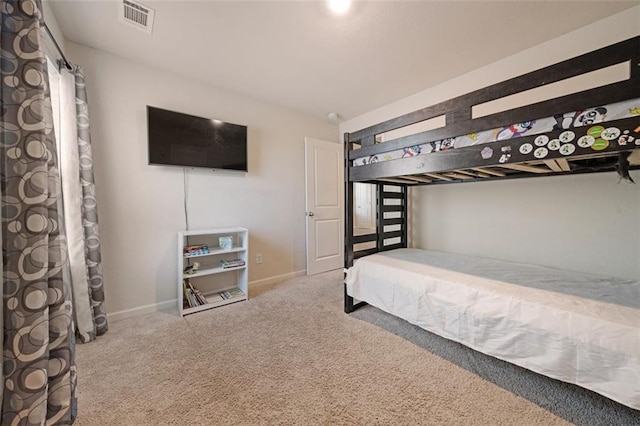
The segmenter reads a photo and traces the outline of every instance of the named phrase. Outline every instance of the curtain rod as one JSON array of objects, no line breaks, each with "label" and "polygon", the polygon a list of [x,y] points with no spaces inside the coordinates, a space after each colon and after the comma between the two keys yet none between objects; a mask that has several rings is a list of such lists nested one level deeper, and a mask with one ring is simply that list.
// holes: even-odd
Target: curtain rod
[{"label": "curtain rod", "polygon": [[73,68],[71,64],[67,59],[52,33],[46,23],[47,22],[43,22],[44,26],[45,29],[48,35],[61,56],[61,60],[60,60],[66,69],[70,70],[74,69]]}]

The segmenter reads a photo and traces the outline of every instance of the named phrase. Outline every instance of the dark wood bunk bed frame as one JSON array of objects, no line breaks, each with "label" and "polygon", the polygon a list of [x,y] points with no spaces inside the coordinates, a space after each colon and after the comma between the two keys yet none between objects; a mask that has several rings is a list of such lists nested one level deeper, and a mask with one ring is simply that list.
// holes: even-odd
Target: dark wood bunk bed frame
[{"label": "dark wood bunk bed frame", "polygon": [[[577,146],[573,154],[567,155],[551,150],[543,160],[535,158],[532,151],[523,155],[518,148],[524,144],[532,144],[540,134],[503,140],[409,157],[354,166],[354,160],[374,155],[458,136],[502,127],[529,120],[534,120],[594,107],[640,98],[640,36],[632,38],[490,86],[414,112],[344,135],[345,161],[345,268],[352,268],[354,260],[373,253],[408,247],[408,187],[413,186],[576,174],[617,171],[622,176],[630,169],[640,169],[640,164],[629,164],[627,159],[631,151],[640,147],[633,143],[621,145],[613,141],[598,151]],[[508,96],[622,63],[629,63],[629,79],[478,118],[472,118],[472,107]],[[353,223],[354,181],[375,184],[377,189],[376,228],[374,233],[355,236]],[[378,135],[444,115],[447,119],[444,127],[377,143]],[[636,139],[640,138],[640,114],[632,117],[606,122],[607,126],[614,126],[630,132]],[[367,303],[361,302],[355,304],[353,297],[349,296],[344,286],[344,309],[348,314]],[[571,128],[577,139],[586,134],[590,126]],[[565,129],[543,133],[551,139],[557,138]],[[487,147],[491,148],[493,155],[485,160],[480,153]],[[358,250],[355,246],[364,243],[376,245],[372,248]],[[506,162],[500,162],[500,153],[509,151],[510,156]],[[400,217],[389,218],[389,211]]]}]

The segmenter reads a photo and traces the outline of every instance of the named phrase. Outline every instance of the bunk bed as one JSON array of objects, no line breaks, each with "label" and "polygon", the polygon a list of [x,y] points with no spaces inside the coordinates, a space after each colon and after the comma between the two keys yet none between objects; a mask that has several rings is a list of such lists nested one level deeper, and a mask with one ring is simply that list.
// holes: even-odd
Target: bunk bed
[{"label": "bunk bed", "polygon": [[[622,180],[633,181],[628,171],[640,168],[640,40],[639,36],[357,131],[345,134],[345,263],[344,308],[347,314],[368,303],[437,334],[491,355],[556,379],[580,385],[637,410],[640,409],[640,283],[523,264],[408,248],[408,189],[417,186],[616,171]],[[628,64],[628,77],[605,85],[475,118],[475,106],[620,64]],[[376,188],[376,230],[357,234],[354,227],[354,182],[372,183]],[[412,134],[401,130],[443,115],[446,123],[441,127]]]}]

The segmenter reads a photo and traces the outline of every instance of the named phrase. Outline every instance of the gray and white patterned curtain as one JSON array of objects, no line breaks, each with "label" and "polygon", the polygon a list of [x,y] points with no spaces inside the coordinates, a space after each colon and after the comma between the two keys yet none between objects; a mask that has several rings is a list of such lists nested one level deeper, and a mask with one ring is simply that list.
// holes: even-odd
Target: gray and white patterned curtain
[{"label": "gray and white patterned curtain", "polygon": [[74,301],[74,317],[77,335],[84,344],[103,334],[108,330],[107,319],[105,310],[97,211],[93,167],[93,160],[89,129],[89,117],[84,72],[80,66],[74,65],[70,71],[65,69],[61,70],[60,92],[61,128],[60,135],[61,168],[66,230],[68,241]]},{"label": "gray and white patterned curtain", "polygon": [[40,0],[3,0],[0,39],[0,95],[1,99],[0,122],[0,177],[2,237],[3,303],[3,376],[2,424],[38,425],[72,423],[76,412],[75,346],[72,315],[72,301],[62,207],[61,188],[45,57],[41,48],[42,11]]}]

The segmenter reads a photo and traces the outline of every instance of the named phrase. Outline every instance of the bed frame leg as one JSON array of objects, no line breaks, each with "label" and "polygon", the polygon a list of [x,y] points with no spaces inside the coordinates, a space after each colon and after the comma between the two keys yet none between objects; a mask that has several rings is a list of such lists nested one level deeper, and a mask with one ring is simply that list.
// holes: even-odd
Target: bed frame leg
[{"label": "bed frame leg", "polygon": [[347,287],[345,283],[344,286],[344,310],[346,314],[350,313],[354,311],[354,301],[353,297],[349,296],[347,293]]},{"label": "bed frame leg", "polygon": [[347,292],[346,284],[344,284],[344,311],[348,314],[362,307],[367,305],[367,302],[362,301],[356,304],[354,304],[354,298],[348,295]]}]

